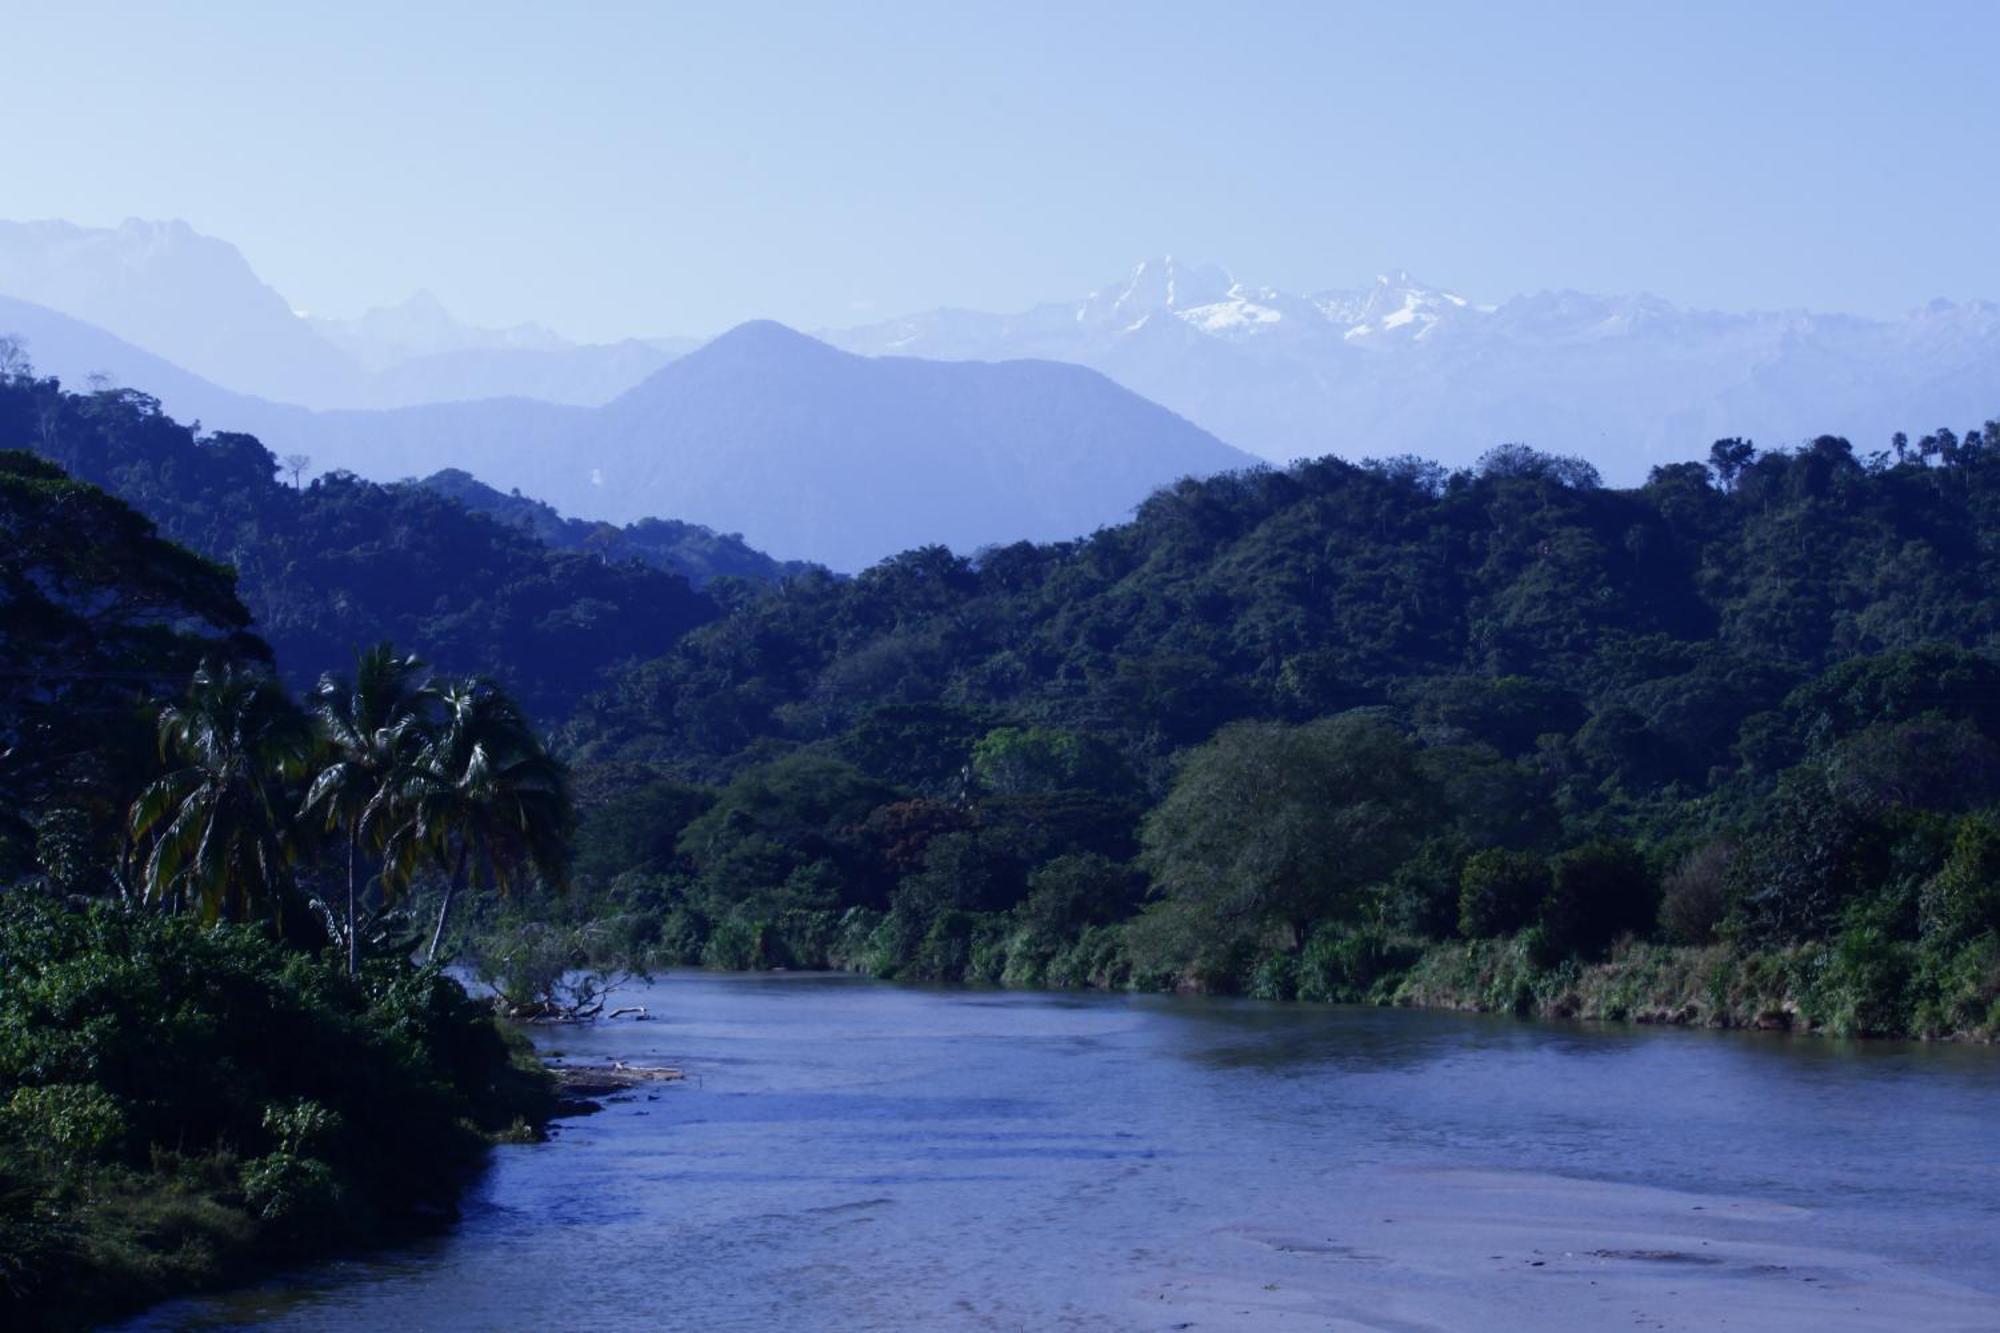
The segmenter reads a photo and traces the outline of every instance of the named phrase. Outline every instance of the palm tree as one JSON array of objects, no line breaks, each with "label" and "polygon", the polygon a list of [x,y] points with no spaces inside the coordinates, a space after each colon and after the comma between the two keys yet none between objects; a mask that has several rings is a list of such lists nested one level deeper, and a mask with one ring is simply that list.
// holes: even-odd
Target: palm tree
[{"label": "palm tree", "polygon": [[227,914],[245,918],[260,908],[278,909],[288,884],[292,850],[281,783],[302,771],[312,737],[307,721],[268,674],[232,666],[217,670],[206,664],[196,671],[184,701],[163,707],[157,720],[161,757],[179,765],[149,785],[130,808],[129,825],[135,848],[144,848],[139,875],[145,900],[178,907],[195,906],[211,924]]},{"label": "palm tree", "polygon": [[505,892],[529,876],[561,888],[567,883],[574,815],[565,766],[548,753],[515,701],[491,681],[454,683],[440,692],[444,721],[411,763],[398,789],[404,816],[390,843],[390,861],[406,874],[419,856],[431,856],[447,875],[446,887],[425,961],[436,959],[455,899],[466,886],[483,878],[490,887]]},{"label": "palm tree", "polygon": [[425,665],[414,655],[399,656],[386,640],[357,655],[352,684],[329,673],[322,676],[309,697],[324,747],[318,770],[303,802],[301,815],[318,819],[327,832],[341,831],[346,843],[347,867],[345,927],[346,965],[349,976],[356,972],[358,957],[358,867],[363,847],[378,854],[384,849],[398,814],[398,794],[407,769],[430,738],[428,708],[436,694],[427,678],[420,677]]}]

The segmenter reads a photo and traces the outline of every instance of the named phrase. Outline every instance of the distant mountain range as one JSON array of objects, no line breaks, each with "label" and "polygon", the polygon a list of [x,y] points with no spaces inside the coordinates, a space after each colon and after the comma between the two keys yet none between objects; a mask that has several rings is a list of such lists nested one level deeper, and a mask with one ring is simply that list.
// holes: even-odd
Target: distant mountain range
[{"label": "distant mountain range", "polygon": [[1084,298],[1007,316],[945,309],[821,336],[851,351],[948,359],[1042,357],[1090,366],[1240,447],[1277,461],[1333,453],[1354,457],[1415,453],[1450,464],[1467,464],[1497,442],[1517,442],[1589,458],[1613,481],[1637,482],[1652,464],[1691,457],[1721,436],[1750,436],[1769,446],[1840,432],[1864,448],[1883,446],[1894,431],[1979,424],[2000,410],[2000,305],[1938,301],[1897,321],[1801,312],[1726,313],[1685,309],[1654,297],[1547,292],[1488,306],[1395,273],[1364,289],[1297,295],[1239,283],[1220,269],[1184,266],[1169,258],[1141,263],[1125,280]]},{"label": "distant mountain range", "polygon": [[630,339],[611,344],[577,345],[536,324],[491,331],[461,324],[427,291],[348,320],[301,314],[257,276],[233,244],[197,233],[185,223],[133,220],[114,228],[85,228],[61,221],[0,222],[0,292],[79,319],[233,392],[316,409],[380,408],[489,397],[528,397],[563,404],[601,405],[700,342],[690,338]]},{"label": "distant mountain range", "polygon": [[1222,270],[1153,259],[1091,296],[1007,315],[944,309],[806,338],[774,325],[748,325],[707,346],[671,337],[577,346],[538,324],[483,330],[458,322],[428,293],[346,320],[299,314],[229,246],[179,223],[130,222],[105,230],[58,222],[0,223],[0,332],[25,335],[37,365],[74,383],[95,370],[156,395],[177,415],[258,434],[276,449],[386,479],[460,468],[593,521],[672,517],[737,531],[775,553],[849,567],[920,540],[969,547],[1010,538],[1078,536],[1174,478],[1265,458],[1415,454],[1464,465],[1502,441],[1586,457],[1613,482],[1638,481],[1651,464],[1694,456],[1721,435],[1748,435],[1768,447],[1831,431],[1876,448],[1894,431],[1977,424],[2000,408],[2000,305],[1938,301],[1895,321],[1802,312],[1727,313],[1686,309],[1652,297],[1546,293],[1487,304],[1395,274],[1364,288],[1299,294],[1243,284]]},{"label": "distant mountain range", "polygon": [[232,244],[196,233],[184,223],[129,220],[115,229],[91,229],[60,221],[0,222],[0,294],[47,307],[99,328],[208,380],[236,390],[317,407],[359,392],[359,368],[293,312],[283,297],[259,279]]},{"label": "distant mountain range", "polygon": [[394,480],[461,468],[492,488],[517,490],[576,518],[630,525],[665,516],[707,526],[783,559],[810,559],[847,572],[911,547],[936,543],[967,551],[993,543],[1071,538],[1124,519],[1152,490],[1186,475],[1209,475],[1255,461],[1087,368],[1048,362],[956,363],[856,356],[770,322],[745,325],[672,362],[602,408],[585,408],[519,398],[435,403],[390,410],[314,411],[230,392],[87,324],[28,303],[0,298],[0,332],[20,334],[39,370],[76,382],[90,366],[158,398],[168,412],[215,429],[252,432],[279,454],[306,454],[312,473],[340,467],[373,479]]}]

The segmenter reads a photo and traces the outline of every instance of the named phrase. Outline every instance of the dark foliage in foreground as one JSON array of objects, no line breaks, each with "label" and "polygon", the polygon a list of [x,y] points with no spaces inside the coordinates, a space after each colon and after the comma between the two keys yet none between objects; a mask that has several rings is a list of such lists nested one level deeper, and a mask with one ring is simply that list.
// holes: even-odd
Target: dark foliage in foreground
[{"label": "dark foliage in foreground", "polygon": [[77,911],[15,893],[0,901],[0,1107],[0,1320],[10,1327],[74,1325],[173,1291],[241,1278],[257,1267],[346,1245],[369,1245],[453,1214],[458,1191],[492,1133],[538,1122],[546,1113],[544,1084],[532,1067],[522,1068],[488,1012],[439,972],[379,961],[352,981],[332,962],[286,950],[252,927],[203,928],[192,917],[129,913],[107,905]]},{"label": "dark foliage in foreground", "polygon": [[228,571],[160,538],[146,517],[44,460],[12,450],[0,456],[0,922],[0,1327],[77,1326],[165,1294],[242,1278],[269,1264],[384,1241],[449,1216],[466,1174],[495,1133],[532,1133],[548,1115],[547,1080],[453,979],[409,964],[410,940],[386,910],[427,874],[443,885],[439,933],[453,892],[567,873],[568,780],[506,693],[488,682],[432,681],[386,645],[362,656],[364,682],[325,681],[313,722],[277,682]]}]

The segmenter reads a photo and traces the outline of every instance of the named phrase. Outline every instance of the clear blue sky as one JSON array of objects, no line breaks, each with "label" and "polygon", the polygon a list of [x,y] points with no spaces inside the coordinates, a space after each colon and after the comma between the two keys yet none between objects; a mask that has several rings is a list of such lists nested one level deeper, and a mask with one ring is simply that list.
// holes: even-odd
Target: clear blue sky
[{"label": "clear blue sky", "polygon": [[462,316],[486,323],[540,318],[575,336],[712,331],[757,315],[817,327],[947,304],[1006,310],[1091,290],[1151,252],[1222,263],[1245,280],[1307,290],[1358,283],[1390,267],[1488,299],[1551,286],[1651,291],[1686,303],[1896,312],[1938,295],[2000,297],[2000,105],[1993,86],[2000,3],[1306,4],[945,3],[885,4],[341,3],[337,4],[13,2],[0,9],[0,80],[11,115],[0,145],[0,216],[111,224],[126,216],[179,217],[235,243],[295,305],[341,315],[429,286]]}]

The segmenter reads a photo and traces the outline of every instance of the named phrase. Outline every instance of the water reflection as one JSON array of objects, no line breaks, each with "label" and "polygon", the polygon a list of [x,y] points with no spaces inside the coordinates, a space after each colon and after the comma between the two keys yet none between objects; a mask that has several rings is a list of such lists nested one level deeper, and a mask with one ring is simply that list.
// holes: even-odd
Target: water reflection
[{"label": "water reflection", "polygon": [[1124,1327],[1124,1302],[1152,1275],[1209,1262],[1222,1235],[1281,1234],[1255,1252],[1334,1259],[1368,1250],[1321,1233],[1407,1206],[1437,1170],[1531,1172],[1754,1199],[1764,1211],[1714,1220],[1717,1241],[1785,1225],[1787,1235],[2000,1289],[2000,1148],[1990,1130],[2000,1055],[1989,1049],[1834,1043],[1775,1036],[1531,1024],[1501,1017],[1141,997],[926,990],[837,977],[675,975],[637,996],[660,1020],[540,1034],[567,1059],[678,1063],[702,1077],[567,1124],[554,1144],[501,1150],[454,1233],[393,1257],[333,1266],[253,1294],[162,1309],[138,1327],[418,1328],[635,1327],[739,1328]]}]

